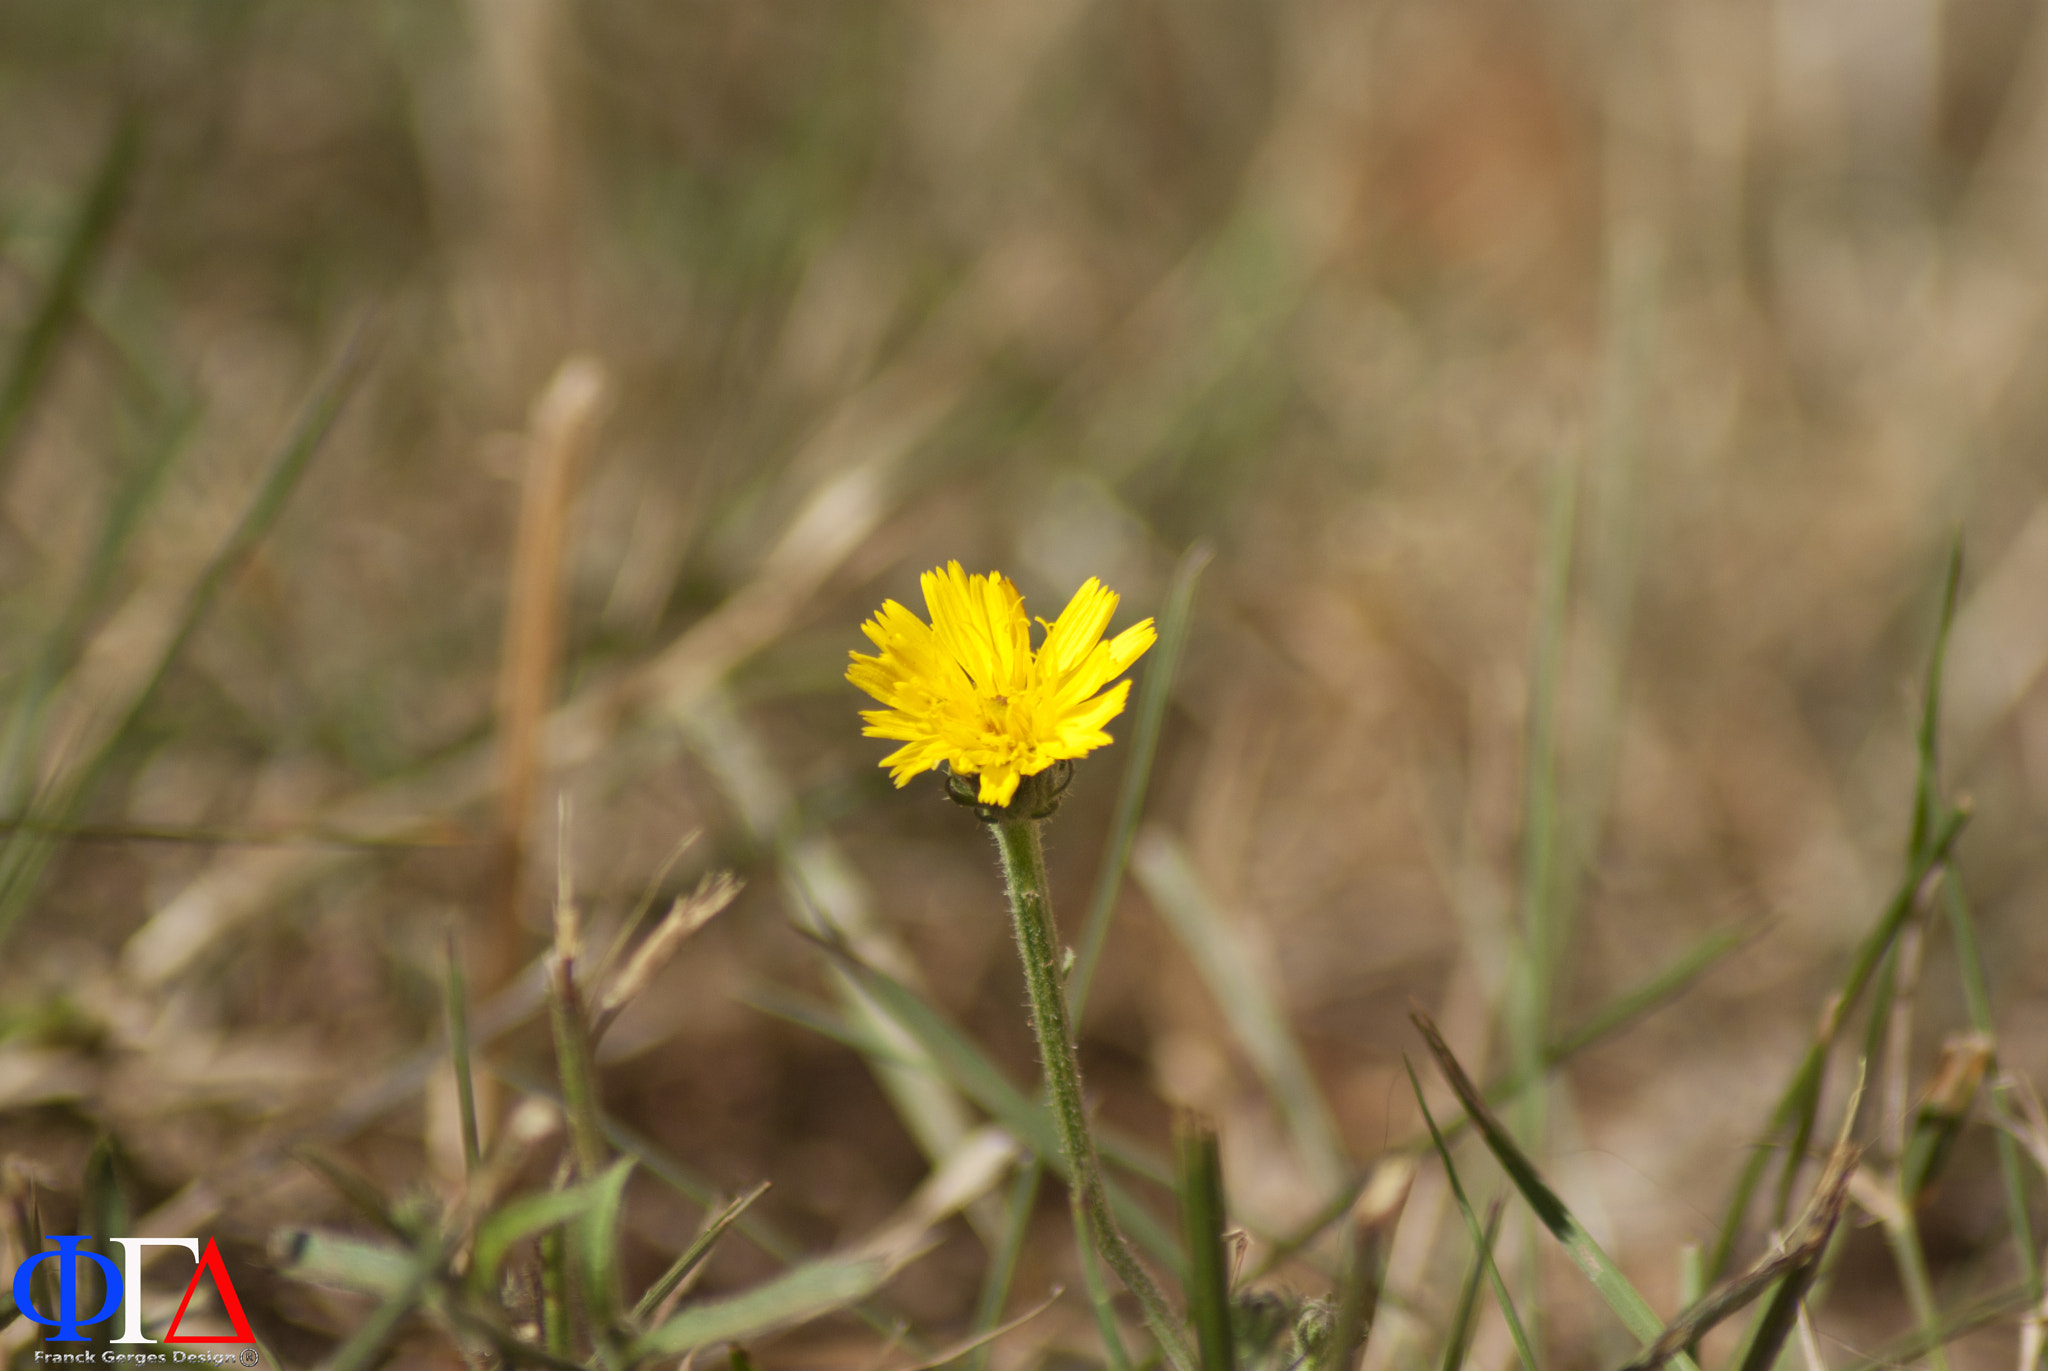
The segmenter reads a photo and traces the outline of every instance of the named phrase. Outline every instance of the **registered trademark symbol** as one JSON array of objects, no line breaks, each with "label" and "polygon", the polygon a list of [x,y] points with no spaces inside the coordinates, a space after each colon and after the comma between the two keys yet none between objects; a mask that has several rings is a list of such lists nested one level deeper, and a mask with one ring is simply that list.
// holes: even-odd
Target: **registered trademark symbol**
[{"label": "registered trademark symbol", "polygon": [[240,1355],[240,1363],[246,1367],[255,1367],[261,1358],[258,1349],[254,1346],[244,1347]]}]

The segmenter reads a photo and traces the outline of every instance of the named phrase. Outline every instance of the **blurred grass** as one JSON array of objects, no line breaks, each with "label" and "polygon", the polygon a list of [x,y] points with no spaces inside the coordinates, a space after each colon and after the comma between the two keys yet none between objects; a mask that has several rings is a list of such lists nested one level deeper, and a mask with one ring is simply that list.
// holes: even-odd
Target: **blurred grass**
[{"label": "blurred grass", "polygon": [[[864,614],[946,558],[1008,569],[1043,614],[1091,573],[1186,631],[1178,673],[1158,663],[1050,832],[1098,1118],[1137,1171],[1125,1200],[1165,1265],[1181,1260],[1164,1208],[1169,1105],[1209,1117],[1256,1288],[1322,1292],[1343,1267],[1347,1194],[1423,1122],[1400,1094],[1407,1002],[1426,1003],[1474,1077],[1524,1086],[1515,1138],[1654,1311],[1678,1310],[1673,1252],[1706,1243],[1708,1286],[1791,1218],[1814,1125],[1841,1087],[1835,1031],[1881,1048],[1868,1136],[1906,1136],[1947,1039],[1984,1033],[1997,1061],[1907,1226],[1838,1238],[1814,1287],[1822,1341],[1934,1340],[1980,1296],[2039,1299],[2039,1180],[1996,1128],[2048,1065],[2038,828],[2048,803],[2042,343],[2048,312],[2048,23],[2013,0],[1926,0],[1855,18],[1816,0],[1607,9],[1478,3],[905,4],[179,3],[32,0],[0,9],[0,678],[4,695],[0,1141],[39,1208],[10,1218],[24,1246],[82,1213],[160,1233],[213,1224],[239,1275],[271,1230],[362,1222],[276,1159],[318,1136],[386,1197],[458,1188],[504,1120],[486,1097],[472,1149],[453,1082],[428,1083],[422,1045],[445,1041],[448,922],[479,927],[492,876],[494,696],[530,407],[567,356],[597,357],[617,395],[568,518],[561,646],[537,734],[521,965],[542,943],[557,790],[575,800],[568,846],[594,930],[725,867],[761,877],[618,1017],[592,1063],[608,1142],[687,1166],[690,1196],[634,1181],[619,1212],[620,1291],[653,1286],[727,1196],[775,1182],[710,1255],[691,1298],[711,1310],[873,1231],[990,1116],[1035,1148],[1030,1048],[981,834],[925,787],[889,789],[838,674]],[[757,1365],[863,1364],[891,1326],[936,1349],[1070,1291],[974,1354],[1000,1370],[1054,1349],[1103,1356],[1050,1184],[990,1190],[864,1312],[748,1345]],[[1424,1173],[1392,1233],[1370,1370],[1439,1357],[1476,1264],[1436,1172]],[[249,1313],[281,1366],[432,1360],[433,1263],[383,1307],[265,1282]],[[1510,1208],[1488,1291],[1542,1292],[1540,1361],[1601,1360],[1604,1317]],[[537,997],[500,1019],[473,963],[475,1078],[553,1079]],[[1177,857],[1169,880],[1119,881],[1142,823]],[[789,924],[846,933],[893,991],[824,955]],[[1482,1309],[1452,1342],[1504,1366],[1512,1340]],[[1931,571],[1960,526],[1971,562],[1946,588]],[[1894,995],[1891,949],[1911,926],[1921,962]],[[261,843],[311,833],[364,842],[316,852]],[[347,342],[366,313],[381,320],[374,357]]]}]

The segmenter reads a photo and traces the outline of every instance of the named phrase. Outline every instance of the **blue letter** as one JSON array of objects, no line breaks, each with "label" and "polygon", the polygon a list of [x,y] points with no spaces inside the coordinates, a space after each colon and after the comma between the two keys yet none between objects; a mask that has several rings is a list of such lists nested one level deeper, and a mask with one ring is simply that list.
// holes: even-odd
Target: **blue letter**
[{"label": "blue letter", "polygon": [[[113,1261],[98,1253],[79,1250],[77,1244],[89,1240],[89,1235],[54,1237],[58,1251],[41,1253],[22,1263],[17,1269],[13,1283],[14,1299],[22,1315],[33,1322],[59,1329],[45,1341],[88,1341],[86,1335],[79,1331],[80,1322],[89,1325],[108,1319],[120,1305],[123,1292],[123,1275]],[[58,1318],[45,1318],[35,1307],[32,1300],[32,1272],[39,1262],[53,1259],[60,1260],[60,1292]],[[106,1298],[100,1310],[89,1319],[80,1320],[78,1316],[78,1259],[87,1257],[101,1268],[106,1284]]]}]

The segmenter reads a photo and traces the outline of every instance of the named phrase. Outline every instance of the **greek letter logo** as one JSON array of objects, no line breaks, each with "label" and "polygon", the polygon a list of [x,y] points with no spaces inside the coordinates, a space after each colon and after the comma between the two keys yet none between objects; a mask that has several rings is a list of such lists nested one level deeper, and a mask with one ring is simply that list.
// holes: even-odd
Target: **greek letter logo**
[{"label": "greek letter logo", "polygon": [[[203,1252],[193,1238],[115,1238],[126,1258],[126,1273],[108,1257],[78,1246],[92,1240],[89,1235],[53,1237],[58,1249],[33,1256],[16,1268],[12,1289],[17,1308],[27,1320],[57,1329],[45,1341],[88,1341],[81,1328],[106,1321],[122,1308],[126,1292],[141,1290],[143,1250],[155,1246],[177,1246],[191,1254],[198,1263],[176,1312],[161,1339],[152,1339],[143,1331],[141,1299],[129,1303],[123,1335],[109,1340],[117,1344],[187,1343],[256,1343],[254,1336],[214,1239],[208,1237]],[[233,1332],[226,1335],[181,1334],[179,1330],[202,1279],[210,1279]],[[58,1262],[58,1300],[54,1318],[33,1304],[35,1268],[43,1261]],[[80,1258],[99,1266],[106,1291],[100,1308],[88,1318],[80,1314]]]},{"label": "greek letter logo", "polygon": [[[58,1250],[33,1256],[18,1267],[13,1282],[14,1299],[23,1316],[36,1323],[58,1328],[46,1341],[87,1341],[79,1326],[104,1322],[120,1306],[124,1289],[122,1273],[110,1259],[98,1253],[80,1250],[77,1244],[89,1240],[89,1234],[54,1237]],[[32,1276],[38,1263],[52,1260],[59,1261],[58,1318],[45,1317],[32,1303]],[[82,1257],[100,1266],[107,1289],[100,1309],[89,1318],[81,1319],[78,1311],[79,1262]]]}]

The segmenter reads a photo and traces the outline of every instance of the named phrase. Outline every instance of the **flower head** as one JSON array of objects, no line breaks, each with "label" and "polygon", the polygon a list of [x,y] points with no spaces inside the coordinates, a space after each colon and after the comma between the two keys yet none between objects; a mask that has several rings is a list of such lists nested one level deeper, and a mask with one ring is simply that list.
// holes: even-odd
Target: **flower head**
[{"label": "flower head", "polygon": [[998,573],[967,575],[955,561],[920,578],[930,623],[892,599],[862,629],[880,651],[873,657],[854,652],[846,678],[888,707],[863,712],[866,736],[896,740],[905,744],[881,762],[898,786],[945,763],[955,775],[979,777],[979,803],[1006,807],[1023,779],[1112,742],[1103,727],[1125,707],[1130,681],[1107,687],[1157,640],[1149,617],[1106,642],[1101,639],[1120,598],[1093,577],[1081,585],[1034,651],[1022,597],[1010,580]]}]

